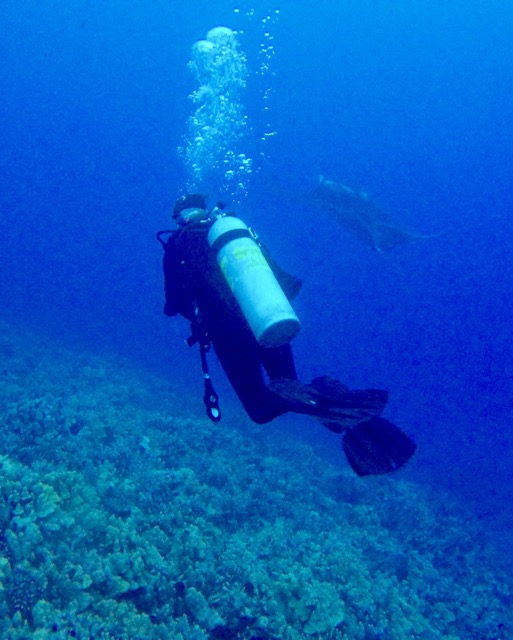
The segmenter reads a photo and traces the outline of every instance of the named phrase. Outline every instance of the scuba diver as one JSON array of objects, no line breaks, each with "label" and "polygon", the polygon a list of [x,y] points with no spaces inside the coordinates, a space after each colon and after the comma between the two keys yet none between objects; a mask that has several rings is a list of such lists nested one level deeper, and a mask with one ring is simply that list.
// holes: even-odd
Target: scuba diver
[{"label": "scuba diver", "polygon": [[181,315],[189,321],[192,330],[187,345],[199,344],[205,387],[204,400],[208,417],[216,423],[221,419],[218,398],[209,375],[206,355],[211,345],[248,416],[257,424],[264,424],[289,411],[314,417],[333,433],[342,434],[343,449],[350,465],[358,475],[387,473],[404,465],[414,453],[416,444],[395,425],[380,417],[388,399],[388,391],[374,389],[351,390],[338,380],[325,376],[316,378],[308,385],[298,380],[290,341],[299,331],[299,321],[290,303],[300,291],[302,281],[283,270],[274,260],[254,232],[233,214],[225,213],[222,202],[209,211],[204,195],[192,193],[179,198],[174,204],[173,213],[176,229],[157,232],[157,237],[164,250],[163,266],[165,285],[164,315],[171,316]]}]

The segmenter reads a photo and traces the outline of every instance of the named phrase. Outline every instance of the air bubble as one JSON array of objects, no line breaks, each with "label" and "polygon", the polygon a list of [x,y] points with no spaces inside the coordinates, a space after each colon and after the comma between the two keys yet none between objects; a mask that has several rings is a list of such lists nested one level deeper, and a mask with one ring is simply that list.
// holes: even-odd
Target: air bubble
[{"label": "air bubble", "polygon": [[188,174],[188,189],[215,192],[228,191],[236,202],[247,194],[246,176],[250,173],[251,159],[233,150],[238,147],[247,123],[247,117],[244,113],[241,91],[246,85],[247,71],[245,55],[239,50],[235,32],[227,27],[216,27],[208,32],[206,38],[195,43],[192,49],[192,59],[188,65],[200,86],[190,97],[196,109],[189,119],[185,146],[181,150]]}]

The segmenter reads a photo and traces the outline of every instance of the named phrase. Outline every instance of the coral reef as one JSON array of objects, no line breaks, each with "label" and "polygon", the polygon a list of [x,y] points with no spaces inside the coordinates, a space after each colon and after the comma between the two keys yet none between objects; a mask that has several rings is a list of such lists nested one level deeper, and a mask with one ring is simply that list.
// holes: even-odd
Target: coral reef
[{"label": "coral reef", "polygon": [[170,393],[170,382],[103,356],[67,351],[31,335],[29,351],[25,337],[2,325],[0,344],[3,360],[0,382],[0,638],[62,639],[285,640],[315,639],[350,640],[488,640],[513,637],[511,614],[513,580],[483,543],[479,524],[455,500],[397,477],[361,479],[326,464],[306,445],[279,437],[279,422],[274,430],[224,422],[214,428],[177,394]]}]

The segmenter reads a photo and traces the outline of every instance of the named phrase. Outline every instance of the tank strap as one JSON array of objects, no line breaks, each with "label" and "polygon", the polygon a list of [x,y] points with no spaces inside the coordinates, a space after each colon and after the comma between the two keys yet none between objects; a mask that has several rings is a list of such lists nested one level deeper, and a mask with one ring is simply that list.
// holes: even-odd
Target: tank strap
[{"label": "tank strap", "polygon": [[211,247],[212,251],[216,254],[227,244],[233,240],[240,238],[246,238],[255,239],[251,233],[248,229],[234,229],[225,233],[224,233],[217,238],[214,242]]}]

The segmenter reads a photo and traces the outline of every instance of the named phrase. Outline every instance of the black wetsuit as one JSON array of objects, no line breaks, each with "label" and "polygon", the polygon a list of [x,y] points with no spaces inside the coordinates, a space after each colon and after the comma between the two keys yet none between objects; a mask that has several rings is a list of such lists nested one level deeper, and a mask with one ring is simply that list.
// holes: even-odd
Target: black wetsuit
[{"label": "black wetsuit", "polygon": [[[170,234],[166,243],[161,240],[162,232],[157,235],[165,250],[163,262],[166,300],[164,313],[169,316],[182,315],[192,323],[193,330],[201,335],[206,332],[233,387],[250,418],[257,423],[266,423],[288,411],[314,416],[327,428],[342,435],[343,448],[349,463],[358,475],[381,474],[396,470],[405,464],[415,451],[416,444],[395,425],[380,417],[388,398],[387,391],[373,389],[352,391],[336,379],[324,375],[305,385],[298,381],[290,345],[266,349],[259,346],[248,325],[219,267],[215,256],[208,243],[207,236],[211,223],[194,221],[186,224]],[[301,282],[285,272],[265,253],[270,266],[290,300],[299,292]],[[268,373],[270,384],[266,384],[263,369]]]},{"label": "black wetsuit", "polygon": [[[173,232],[164,245],[165,251],[163,262],[166,301],[163,313],[169,316],[182,315],[194,324],[198,319],[202,331],[206,331],[222,366],[228,378],[250,418],[257,423],[267,423],[288,410],[286,403],[268,389],[262,367],[271,380],[279,378],[298,379],[290,345],[266,349],[259,346],[217,263],[216,258],[209,246],[207,236],[211,223],[203,221],[189,223]],[[291,299],[299,292],[301,281],[282,270],[263,249],[269,264],[287,296]]]}]

